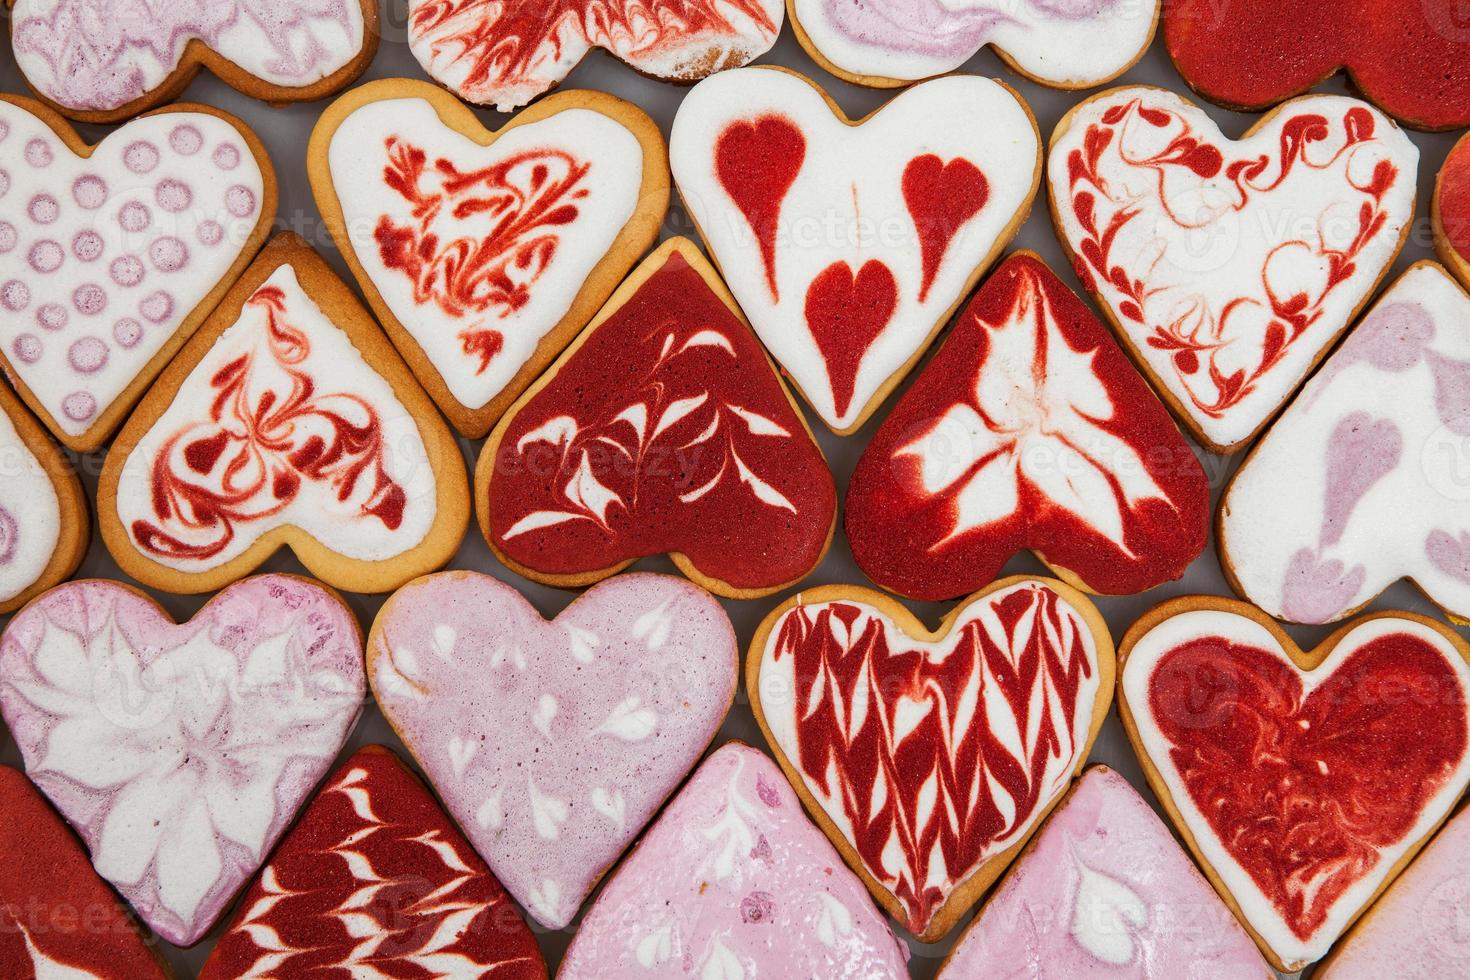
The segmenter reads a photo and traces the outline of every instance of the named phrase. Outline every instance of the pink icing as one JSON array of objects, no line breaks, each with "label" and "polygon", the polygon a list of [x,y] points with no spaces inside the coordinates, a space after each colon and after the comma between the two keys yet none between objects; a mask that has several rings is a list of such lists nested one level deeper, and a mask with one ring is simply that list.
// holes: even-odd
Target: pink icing
[{"label": "pink icing", "polygon": [[401,590],[381,615],[370,640],[373,690],[385,714],[418,759],[446,805],[499,879],[538,921],[557,929],[569,923],[600,875],[614,862],[698,759],[727,714],[736,682],[737,652],[731,622],[714,598],[681,578],[644,574],[617,576],[589,590],[556,619],[548,623],[516,590],[488,576],[454,571],[422,579]]},{"label": "pink icing", "polygon": [[1463,812],[1450,822],[1376,904],[1371,914],[1344,940],[1321,974],[1323,980],[1434,980],[1463,976],[1470,970],[1470,839],[1470,813]]},{"label": "pink icing", "polygon": [[1119,774],[1098,766],[1085,774],[1072,795],[1044,826],[1031,851],[1015,866],[954,950],[938,980],[964,980],[995,975],[1006,964],[1031,964],[1026,976],[1036,978],[1113,977],[1152,978],[1214,977],[1239,979],[1268,977],[1267,967],[1251,940],[1192,864],[1155,813]]},{"label": "pink icing", "polygon": [[820,832],[804,817],[799,800],[774,762],[756,749],[733,742],[711,754],[621,867],[584,919],[562,964],[558,980],[606,980],[613,977],[784,980],[807,977],[876,980],[908,977],[903,951],[857,879]]},{"label": "pink icing", "polygon": [[179,946],[200,939],[260,864],[340,750],[360,711],[365,690],[358,629],[348,610],[325,590],[303,579],[269,574],[233,584],[186,624],[174,624],[149,599],[117,583],[95,580],[62,584],[16,615],[0,640],[0,711],[15,738],[31,778],[81,835],[97,869],[161,937]]}]

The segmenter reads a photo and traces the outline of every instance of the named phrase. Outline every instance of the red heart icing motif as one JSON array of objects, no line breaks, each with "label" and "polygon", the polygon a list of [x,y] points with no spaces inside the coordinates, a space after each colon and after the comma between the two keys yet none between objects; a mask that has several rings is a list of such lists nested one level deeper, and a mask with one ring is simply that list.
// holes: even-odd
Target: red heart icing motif
[{"label": "red heart icing motif", "polygon": [[959,228],[981,211],[988,197],[989,185],[983,173],[968,160],[956,159],[946,163],[933,153],[913,158],[905,169],[902,181],[903,196],[919,236],[923,262],[923,277],[919,295],[920,302],[926,299],[943,258]]},{"label": "red heart icing motif", "polygon": [[[1427,837],[1470,781],[1470,718],[1466,694],[1470,674],[1464,642],[1442,626],[1403,614],[1387,614],[1350,625],[1324,644],[1327,654],[1288,655],[1276,625],[1264,626],[1250,606],[1223,600],[1203,610],[1178,599],[1146,616],[1125,639],[1122,693],[1127,723],[1137,749],[1156,769],[1155,787],[1194,839],[1196,850],[1214,870],[1270,953],[1290,972],[1322,956],[1402,857]],[[1321,665],[1307,673],[1302,668],[1321,656]]]},{"label": "red heart icing motif", "polygon": [[896,282],[890,269],[878,260],[870,260],[861,267],[855,276],[846,261],[832,264],[814,279],[806,295],[805,315],[809,329],[828,366],[835,406],[839,413],[845,413],[851,402],[857,372],[863,356],[891,319],[898,300]]},{"label": "red heart icing motif", "polygon": [[1244,110],[1261,109],[1305,91],[1344,67],[1369,100],[1412,126],[1436,130],[1455,129],[1470,125],[1470,19],[1453,0],[1173,0],[1163,8],[1163,35],[1171,57],[1189,85],[1213,101]]},{"label": "red heart icing motif", "polygon": [[825,831],[865,875],[876,898],[926,943],[945,933],[996,876],[1078,771],[1110,701],[1113,666],[1111,642],[1090,604],[1075,590],[1045,579],[1011,579],[975,597],[951,614],[937,635],[925,632],[902,607],[878,593],[841,587],[803,592],[766,618],[752,642],[748,681],[759,721],[786,772]]},{"label": "red heart icing motif", "polygon": [[[806,140],[800,130],[788,120],[778,116],[766,116],[751,122],[733,124],[722,134],[716,148],[716,169],[720,183],[735,202],[756,235],[772,298],[779,298],[775,264],[776,241],[782,204],[802,167],[805,158]],[[767,167],[763,170],[749,165],[752,159],[763,160]]]},{"label": "red heart icing motif", "polygon": [[1104,327],[1039,258],[1025,252],[1009,258],[988,280],[956,323],[951,335],[883,423],[857,465],[848,489],[845,523],[855,560],[867,575],[884,588],[919,599],[939,600],[967,594],[990,582],[1017,551],[1028,548],[1102,594],[1133,594],[1179,577],[1207,542],[1210,494],[1203,470],[1165,410]]},{"label": "red heart icing motif", "polygon": [[1470,289],[1470,135],[1460,139],[1451,151],[1439,173],[1433,204],[1433,217],[1437,250],[1448,268]]},{"label": "red heart icing motif", "polygon": [[507,412],[484,449],[475,479],[482,529],[497,554],[530,577],[558,585],[586,585],[642,557],[670,552],[684,571],[715,592],[742,597],[772,592],[809,574],[825,552],[835,520],[835,490],[824,459],[751,331],[728,304],[714,271],[688,240],[675,239],[645,261],[606,310],[541,381]]}]

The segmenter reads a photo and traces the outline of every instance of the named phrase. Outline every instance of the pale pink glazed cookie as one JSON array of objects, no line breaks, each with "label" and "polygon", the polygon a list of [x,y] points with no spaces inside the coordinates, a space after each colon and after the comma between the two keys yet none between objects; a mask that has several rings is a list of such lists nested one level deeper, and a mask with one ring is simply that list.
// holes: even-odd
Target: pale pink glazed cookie
[{"label": "pale pink glazed cookie", "polygon": [[98,872],[113,884],[154,931],[175,945],[190,946],[203,936],[260,864],[339,750],[361,710],[365,691],[359,629],[349,610],[335,595],[303,578],[268,574],[236,584],[218,595],[188,623],[174,624],[153,601],[124,585],[98,580],[72,582],[53,589],[14,616],[0,641],[0,711],[22,753],[28,774],[84,838]]},{"label": "pale pink glazed cookie", "polygon": [[1081,977],[1127,977],[1142,980],[1176,980],[1187,977],[1243,980],[1270,975],[1256,947],[1175,841],[1166,826],[1123,777],[1100,765],[1087,771],[990,898],[945,963],[938,980],[976,980],[1023,962],[1031,968],[1024,974],[1033,980],[1069,980]]},{"label": "pale pink glazed cookie", "polygon": [[1470,931],[1467,927],[1466,912],[1470,907],[1470,812],[1464,811],[1450,821],[1339,944],[1313,975],[1314,980],[1434,980],[1470,975]]},{"label": "pale pink glazed cookie", "polygon": [[723,609],[706,592],[680,578],[643,574],[617,576],[585,592],[553,621],[546,621],[517,591],[495,579],[473,572],[447,572],[417,580],[394,594],[374,622],[368,645],[368,673],[380,707],[494,874],[535,919],[553,929],[569,923],[588,893],[693,766],[729,711],[737,679],[734,631]]},{"label": "pale pink glazed cookie", "polygon": [[776,766],[760,750],[730,742],[708,758],[624,862],[583,921],[563,961],[558,980],[607,980],[613,978],[748,980],[839,977],[843,980],[897,980],[908,977],[904,951],[838,854],[804,816],[800,803]]},{"label": "pale pink glazed cookie", "polygon": [[1318,94],[1291,101],[1261,119],[1238,140],[1227,139],[1208,115],[1184,98],[1161,89],[1133,85],[1101,93],[1071,109],[1052,135],[1048,179],[1054,224],[1082,282],[1110,315],[1125,346],[1185,426],[1208,448],[1224,454],[1241,448],[1268,422],[1368,300],[1402,246],[1413,218],[1419,150],[1386,115],[1356,99]]}]

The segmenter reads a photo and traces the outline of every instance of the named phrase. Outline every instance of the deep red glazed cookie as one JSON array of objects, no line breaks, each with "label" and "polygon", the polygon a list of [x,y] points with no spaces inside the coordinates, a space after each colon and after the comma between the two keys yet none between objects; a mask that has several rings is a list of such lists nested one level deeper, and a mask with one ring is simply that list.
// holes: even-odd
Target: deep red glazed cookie
[{"label": "deep red glazed cookie", "polygon": [[1447,267],[1470,289],[1470,135],[1461,138],[1451,151],[1439,173],[1432,208],[1435,243],[1438,252]]},{"label": "deep red glazed cookie", "polygon": [[768,594],[807,577],[826,553],[835,521],[836,494],[825,460],[764,352],[709,263],[689,241],[675,238],[646,259],[554,366],[509,410],[489,438],[478,465],[475,490],[481,528],[496,554],[518,573],[561,588],[585,586],[615,573],[638,558],[669,552],[684,573],[712,592],[742,599]]},{"label": "deep red glazed cookie", "polygon": [[263,976],[285,977],[367,975],[390,977],[491,976],[505,980],[545,978],[547,969],[535,940],[500,885],[419,780],[386,747],[370,745],[358,751],[330,779],[240,903],[235,918],[206,963],[200,980]]},{"label": "deep red glazed cookie", "polygon": [[1029,548],[1069,580],[1093,593],[1132,594],[1179,577],[1204,546],[1208,532],[1209,490],[1202,468],[1167,413],[1105,328],[1036,255],[1022,252],[1009,258],[978,292],[943,346],[878,431],[856,468],[846,499],[846,526],[855,559],[868,577],[885,588],[916,599],[943,600],[970,593],[990,582],[1017,551]]},{"label": "deep red glazed cookie", "polygon": [[0,893],[0,978],[95,976],[109,980],[144,980],[168,976],[113,892],[98,878],[82,846],[21,772],[0,766]]},{"label": "deep red glazed cookie", "polygon": [[1164,5],[1164,39],[1174,63],[1189,85],[1211,100],[1241,110],[1259,110],[1301,93],[1343,68],[1365,95],[1385,111],[1417,129],[1444,130],[1470,126],[1470,13],[1454,0],[1172,0]]}]

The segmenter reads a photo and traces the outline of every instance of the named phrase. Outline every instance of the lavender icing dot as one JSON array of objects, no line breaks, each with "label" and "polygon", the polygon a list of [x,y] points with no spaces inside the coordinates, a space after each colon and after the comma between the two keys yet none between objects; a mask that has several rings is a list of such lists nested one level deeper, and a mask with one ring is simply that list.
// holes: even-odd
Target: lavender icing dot
[{"label": "lavender icing dot", "polygon": [[68,352],[68,362],[75,371],[85,374],[94,373],[102,368],[108,360],[109,352],[107,344],[99,338],[89,336],[78,339],[71,346]]},{"label": "lavender icing dot", "polygon": [[0,221],[0,254],[7,253],[13,250],[16,246],[18,242],[18,234],[16,229],[11,223],[4,221]]},{"label": "lavender icing dot", "polygon": [[105,247],[102,237],[96,231],[88,229],[78,232],[72,242],[72,251],[76,258],[84,262],[93,262],[100,258],[104,251]]},{"label": "lavender icing dot", "polygon": [[105,308],[107,304],[107,294],[101,287],[93,283],[86,283],[76,288],[72,295],[73,304],[79,313],[89,316],[100,314]]},{"label": "lavender icing dot", "polygon": [[155,267],[162,272],[169,273],[178,271],[188,264],[189,255],[187,247],[183,241],[173,235],[156,239],[149,248],[149,255]]},{"label": "lavender icing dot", "polygon": [[142,301],[139,308],[144,318],[154,323],[161,323],[168,319],[174,308],[174,299],[167,291],[160,290],[151,294]]},{"label": "lavender icing dot", "polygon": [[170,134],[169,141],[172,148],[181,155],[189,156],[199,152],[203,144],[203,138],[197,127],[188,124],[175,127]]},{"label": "lavender icing dot", "polygon": [[24,155],[28,164],[34,167],[41,168],[48,166],[53,162],[54,156],[50,146],[43,138],[37,137],[29,140],[26,145]]},{"label": "lavender icing dot", "polygon": [[77,204],[86,210],[94,210],[101,207],[106,201],[108,194],[108,189],[104,180],[96,175],[84,175],[75,181],[72,189],[73,197]]},{"label": "lavender icing dot", "polygon": [[226,206],[228,211],[237,218],[243,218],[248,217],[254,213],[256,208],[256,195],[250,188],[237,184],[229,188],[226,193]]},{"label": "lavender icing dot", "polygon": [[42,355],[43,347],[39,338],[33,334],[28,332],[17,335],[12,346],[12,350],[17,359],[25,363],[35,363]]},{"label": "lavender icing dot", "polygon": [[70,394],[63,400],[62,408],[67,417],[75,421],[81,422],[91,418],[96,413],[96,400],[90,393],[83,391],[78,391]]},{"label": "lavender icing dot", "polygon": [[117,321],[113,327],[113,338],[124,348],[131,349],[142,339],[143,331],[142,325],[135,319],[125,317]]},{"label": "lavender icing dot", "polygon": [[200,224],[197,231],[197,238],[201,244],[211,247],[217,245],[224,239],[224,228],[217,222],[210,219]]},{"label": "lavender icing dot", "polygon": [[0,119],[0,142],[3,142],[8,137],[10,130],[8,123]]},{"label": "lavender icing dot", "polygon": [[32,221],[38,224],[50,224],[58,219],[60,212],[60,205],[54,196],[46,193],[34,195],[28,205],[28,213]]},{"label": "lavender icing dot", "polygon": [[56,303],[46,303],[39,307],[36,314],[37,323],[43,328],[50,331],[57,331],[63,329],[69,321],[69,314],[65,307]]},{"label": "lavender icing dot", "polygon": [[145,275],[145,268],[143,262],[136,257],[128,255],[119,257],[113,260],[109,267],[109,272],[113,282],[122,287],[132,287],[138,285],[143,279]]},{"label": "lavender icing dot", "polygon": [[17,312],[26,308],[30,301],[30,289],[23,281],[11,279],[0,286],[0,304],[8,311]]},{"label": "lavender icing dot", "polygon": [[156,200],[160,207],[169,212],[176,213],[181,212],[188,208],[192,202],[192,191],[187,184],[175,179],[170,178],[160,182],[156,189]]},{"label": "lavender icing dot", "polygon": [[151,213],[147,207],[140,202],[132,201],[124,205],[119,213],[118,219],[121,226],[126,232],[137,233],[147,229],[151,223]]},{"label": "lavender icing dot", "polygon": [[28,260],[31,267],[36,273],[47,274],[56,271],[63,263],[65,254],[64,250],[58,242],[50,239],[42,239],[33,244],[28,254]]},{"label": "lavender icing dot", "polygon": [[0,168],[0,197],[4,197],[9,191],[11,182],[8,171]]},{"label": "lavender icing dot", "polygon": [[139,140],[129,145],[124,151],[123,159],[126,167],[134,173],[143,174],[150,172],[157,167],[160,160],[160,155],[158,150],[151,142]]},{"label": "lavender icing dot", "polygon": [[241,157],[239,149],[232,144],[223,143],[215,148],[213,155],[213,161],[218,168],[224,170],[232,170],[239,165]]}]

